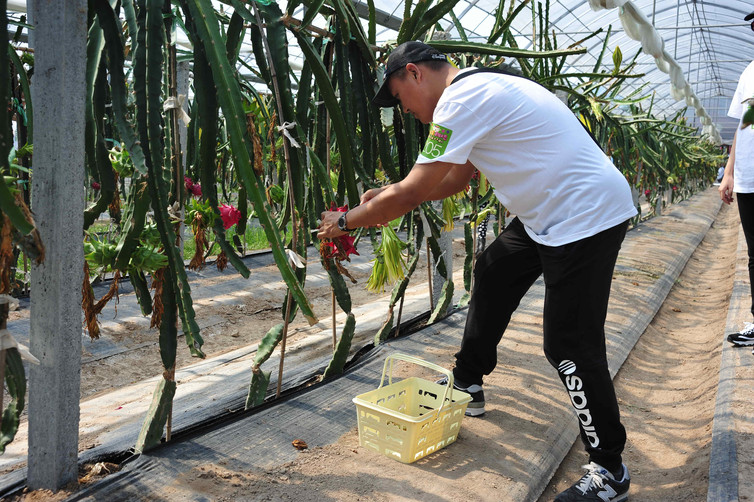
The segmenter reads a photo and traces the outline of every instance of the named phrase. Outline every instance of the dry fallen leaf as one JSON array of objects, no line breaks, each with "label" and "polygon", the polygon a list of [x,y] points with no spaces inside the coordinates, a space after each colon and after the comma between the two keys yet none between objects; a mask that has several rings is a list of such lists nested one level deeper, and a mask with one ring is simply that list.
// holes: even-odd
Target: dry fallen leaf
[{"label": "dry fallen leaf", "polygon": [[81,474],[84,474],[79,479],[79,484],[85,484],[92,481],[95,478],[116,472],[120,470],[120,466],[118,464],[107,462],[99,462],[93,465],[86,465],[81,468]]},{"label": "dry fallen leaf", "polygon": [[292,445],[297,449],[300,450],[304,450],[308,448],[308,446],[306,442],[300,439],[296,439],[292,441]]}]

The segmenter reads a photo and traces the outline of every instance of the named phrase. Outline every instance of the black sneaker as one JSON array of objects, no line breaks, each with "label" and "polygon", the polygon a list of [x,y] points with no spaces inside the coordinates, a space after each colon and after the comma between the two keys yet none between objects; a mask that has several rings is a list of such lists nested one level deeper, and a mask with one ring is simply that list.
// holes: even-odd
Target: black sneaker
[{"label": "black sneaker", "polygon": [[590,462],[590,464],[584,466],[588,471],[578,482],[568,489],[557,496],[554,502],[579,502],[583,501],[608,502],[620,502],[628,499],[628,493],[630,482],[630,478],[626,466],[622,464],[623,472],[622,479],[618,481],[609,471],[594,462]]},{"label": "black sneaker", "polygon": [[750,346],[754,345],[754,323],[746,322],[744,328],[740,332],[728,335],[727,340],[735,346]]},{"label": "black sneaker", "polygon": [[[458,384],[458,382],[454,380],[453,388],[467,393],[471,395],[472,399],[467,406],[465,413],[466,416],[470,416],[477,417],[483,415],[485,412],[485,406],[484,393],[481,385],[473,384],[467,387]],[[448,381],[447,377],[443,377],[438,380],[435,383],[442,385],[447,385]]]}]

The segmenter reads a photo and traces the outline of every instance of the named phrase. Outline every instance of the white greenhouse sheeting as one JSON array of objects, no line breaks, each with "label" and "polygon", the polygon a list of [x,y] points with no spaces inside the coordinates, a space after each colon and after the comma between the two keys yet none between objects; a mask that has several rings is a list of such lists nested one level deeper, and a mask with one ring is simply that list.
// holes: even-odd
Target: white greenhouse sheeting
[{"label": "white greenhouse sheeting", "polygon": [[[719,142],[731,143],[737,122],[727,117],[727,111],[740,74],[754,57],[754,33],[743,17],[754,10],[754,2],[738,0],[696,1],[663,0],[554,0],[549,3],[549,32],[556,35],[559,47],[565,47],[581,40],[599,28],[613,27],[608,46],[610,52],[619,46],[625,59],[632,58],[639,49],[644,50],[637,60],[637,71],[646,74],[644,78],[624,83],[627,90],[645,85],[643,94],[655,93],[654,111],[657,116],[672,116],[687,105],[690,124],[698,127]],[[495,0],[461,0],[454,11],[471,41],[483,41],[490,32],[499,2]],[[594,65],[604,42],[606,31],[586,42],[587,54],[570,58],[564,73],[590,70]],[[522,12],[512,27],[518,33],[517,42],[523,48],[532,48],[531,17]],[[392,0],[375,0],[376,8],[399,18],[403,12],[403,3]],[[378,43],[395,38],[396,30],[385,28],[377,32]],[[459,35],[449,16],[443,23],[453,39],[458,39]],[[506,10],[511,3],[506,1]]]},{"label": "white greenhouse sheeting", "polygon": [[[646,73],[644,78],[624,83],[627,90],[646,85],[642,94],[656,93],[653,111],[659,116],[672,116],[687,105],[690,124],[698,127],[719,142],[731,143],[737,122],[727,117],[727,112],[740,75],[754,56],[754,33],[743,17],[754,10],[754,3],[749,0],[704,0],[690,1],[668,0],[554,0],[549,2],[549,32],[556,35],[559,47],[566,47],[583,39],[596,30],[613,26],[607,49],[611,51],[620,46],[625,60],[631,58],[642,48],[644,52],[637,58],[637,72]],[[460,0],[454,11],[471,41],[484,41],[491,29],[499,2],[495,0]],[[604,42],[607,29],[586,42],[587,54],[570,58],[563,72],[589,71],[594,65]],[[522,48],[532,48],[531,17],[522,13],[512,26],[518,34],[517,41]],[[376,8],[397,17],[403,16],[403,3],[392,0],[375,0]],[[377,32],[378,43],[395,38],[396,30],[386,28]],[[443,22],[452,39],[459,39],[459,34],[449,17]]]},{"label": "white greenhouse sheeting", "polygon": [[[582,40],[602,27],[603,32],[582,43],[588,50],[586,54],[570,57],[563,73],[591,71],[596,62],[610,26],[611,32],[607,47],[611,54],[619,46],[625,61],[632,59],[641,49],[634,72],[646,74],[641,79],[630,79],[623,84],[627,93],[642,87],[641,95],[654,95],[653,112],[657,117],[672,117],[686,106],[689,123],[718,143],[731,143],[738,122],[726,116],[739,77],[748,63],[754,58],[754,33],[743,17],[754,10],[754,3],[750,0],[587,0],[533,0],[533,4],[538,8],[546,9],[549,3],[549,33],[556,35],[558,47],[566,47]],[[453,10],[470,41],[483,42],[492,30],[495,11],[500,4],[500,0],[460,0]],[[383,46],[395,40],[404,10],[404,0],[374,0],[377,16],[377,44]],[[531,12],[526,9],[516,19],[512,27],[520,48],[537,49],[532,44]],[[303,58],[293,36],[289,36],[289,50],[294,67],[300,67]],[[439,22],[452,40],[459,40],[460,36],[449,14]],[[8,11],[25,12],[27,2],[20,0],[8,0]],[[351,0],[364,18],[368,10],[367,0]],[[232,12],[229,1],[212,0],[217,8]],[[242,48],[248,62],[254,62],[248,39]],[[303,6],[299,6],[293,14],[294,18],[303,19]],[[506,13],[512,1],[517,6],[523,0],[503,0]],[[324,27],[324,20],[320,17],[315,24]],[[283,9],[288,0],[278,0]]]}]

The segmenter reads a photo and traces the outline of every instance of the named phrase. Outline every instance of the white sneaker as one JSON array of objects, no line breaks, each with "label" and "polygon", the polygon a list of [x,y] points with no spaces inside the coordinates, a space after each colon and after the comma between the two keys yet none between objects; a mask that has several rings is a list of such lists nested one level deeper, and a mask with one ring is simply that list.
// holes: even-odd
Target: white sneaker
[{"label": "white sneaker", "polygon": [[746,322],[743,329],[737,333],[735,333],[728,335],[727,340],[732,344],[739,347],[744,346],[750,346],[754,345],[754,323]]},{"label": "white sneaker", "polygon": [[[472,399],[468,404],[465,413],[466,416],[470,416],[477,417],[483,415],[485,412],[485,404],[484,393],[481,385],[473,384],[467,387],[463,387],[454,380],[453,388],[467,393],[471,395]],[[442,385],[447,385],[448,381],[447,377],[443,377],[436,381],[436,383]]]},{"label": "white sneaker", "polygon": [[618,480],[606,469],[591,461],[588,465],[583,466],[588,472],[576,483],[568,489],[557,496],[554,502],[620,502],[628,499],[628,492],[630,484],[630,478],[627,467],[623,465],[623,474],[622,479]]}]

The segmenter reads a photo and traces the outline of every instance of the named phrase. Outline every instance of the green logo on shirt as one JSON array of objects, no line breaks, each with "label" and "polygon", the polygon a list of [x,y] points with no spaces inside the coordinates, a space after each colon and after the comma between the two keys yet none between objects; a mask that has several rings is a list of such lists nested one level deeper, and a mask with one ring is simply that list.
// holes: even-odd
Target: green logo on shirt
[{"label": "green logo on shirt", "polygon": [[429,134],[422,152],[422,155],[428,158],[433,159],[442,155],[445,151],[453,131],[434,123],[432,123],[430,127]]}]

